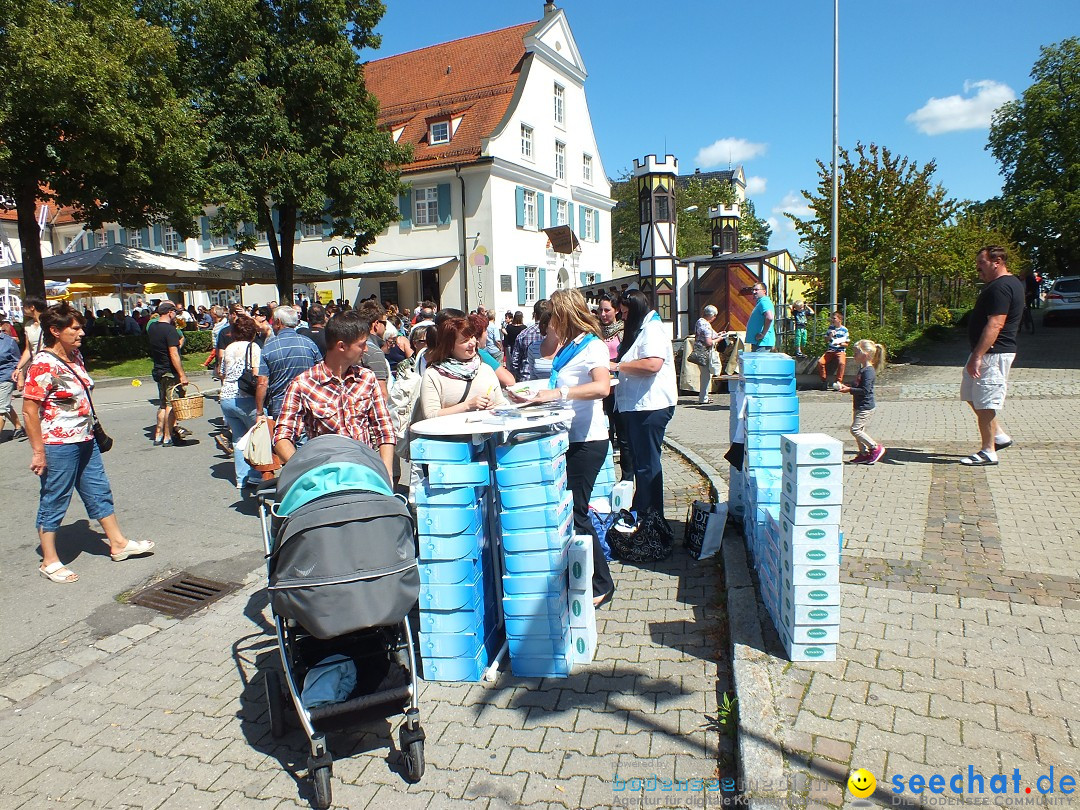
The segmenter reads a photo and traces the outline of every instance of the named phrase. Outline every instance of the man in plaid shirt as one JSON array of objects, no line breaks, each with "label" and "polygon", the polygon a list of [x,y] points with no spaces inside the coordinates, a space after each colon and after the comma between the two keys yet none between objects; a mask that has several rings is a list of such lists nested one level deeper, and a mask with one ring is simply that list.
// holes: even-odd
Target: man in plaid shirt
[{"label": "man in plaid shirt", "polygon": [[533,312],[534,322],[519,334],[508,362],[508,368],[519,382],[527,380],[526,371],[526,365],[530,346],[541,341],[543,337],[540,332],[539,321],[545,309],[550,308],[547,299],[540,299],[535,303]]},{"label": "man in plaid shirt", "polygon": [[325,434],[336,434],[350,437],[377,449],[392,479],[392,471],[395,437],[389,413],[374,373],[359,366],[368,338],[371,324],[354,311],[347,311],[332,318],[325,327],[327,351],[324,360],[296,377],[288,386],[274,431],[274,450],[285,463],[296,452],[296,441],[302,431],[310,438]]}]

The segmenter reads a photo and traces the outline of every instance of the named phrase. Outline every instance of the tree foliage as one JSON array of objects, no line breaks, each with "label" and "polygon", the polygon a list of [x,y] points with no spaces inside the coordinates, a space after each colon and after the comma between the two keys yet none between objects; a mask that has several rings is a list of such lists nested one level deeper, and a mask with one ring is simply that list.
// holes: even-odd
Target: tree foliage
[{"label": "tree foliage", "polygon": [[136,18],[130,3],[123,0],[24,0],[0,3],[0,64],[5,65],[0,88],[0,196],[17,209],[26,294],[45,295],[36,208],[39,200],[73,208],[76,217],[93,230],[108,221],[128,227],[142,227],[155,220],[168,219],[182,235],[192,235],[200,188],[204,145],[193,109],[171,83],[177,52],[169,31]]},{"label": "tree foliage", "polygon": [[987,147],[1001,165],[1001,171],[1005,178],[1002,200],[1018,239],[1028,250],[1037,268],[1055,275],[1080,272],[1080,38],[1075,37],[1044,48],[1031,73],[1032,83],[1019,100],[1006,103],[995,112]]},{"label": "tree foliage", "polygon": [[202,111],[212,143],[208,166],[212,200],[219,210],[212,220],[213,233],[232,236],[238,250],[253,249],[260,231],[266,234],[276,268],[279,300],[292,301],[294,236],[301,223],[331,225],[333,234],[351,237],[360,253],[398,216],[399,166],[411,157],[408,150],[395,144],[389,134],[377,129],[377,101],[365,89],[359,51],[380,44],[374,28],[386,9],[378,0],[148,0],[144,13],[169,22],[183,46],[183,77]]}]

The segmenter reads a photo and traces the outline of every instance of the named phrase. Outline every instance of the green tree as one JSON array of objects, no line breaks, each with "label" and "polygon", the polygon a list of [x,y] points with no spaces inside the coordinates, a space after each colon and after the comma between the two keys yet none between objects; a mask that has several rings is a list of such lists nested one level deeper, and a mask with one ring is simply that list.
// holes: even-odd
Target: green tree
[{"label": "green tree", "polygon": [[26,294],[44,295],[44,276],[35,208],[39,200],[73,208],[76,217],[94,230],[106,222],[117,222],[126,227],[143,227],[155,220],[168,219],[183,236],[192,236],[204,146],[193,107],[177,93],[170,77],[177,57],[171,32],[136,18],[130,3],[119,0],[24,0],[0,3],[0,64],[5,65],[0,88],[0,199],[16,207]]},{"label": "green tree", "polygon": [[[940,272],[937,264],[943,230],[957,210],[957,203],[947,197],[945,189],[933,180],[936,164],[932,161],[922,167],[905,157],[894,156],[886,147],[857,143],[855,162],[847,150],[840,150],[838,262],[839,298],[863,302],[869,312],[874,298],[879,319],[885,318],[884,292],[898,280]],[[832,168],[819,160],[819,182],[816,192],[801,192],[815,213],[806,221],[789,214],[807,252],[801,268],[827,279],[831,254]]]},{"label": "green tree", "polygon": [[386,9],[379,0],[152,0],[145,12],[168,21],[184,44],[184,77],[206,118],[212,142],[208,171],[217,212],[211,221],[214,233],[232,236],[238,250],[254,249],[260,231],[265,232],[276,268],[279,301],[292,302],[295,233],[300,223],[331,225],[333,234],[351,237],[360,253],[398,216],[399,166],[410,159],[410,150],[394,143],[390,134],[377,129],[377,100],[365,90],[359,52],[380,45],[374,28]]},{"label": "green tree", "polygon": [[1074,37],[1043,49],[1031,72],[1032,83],[1019,100],[1006,103],[996,111],[990,131],[988,148],[1000,164],[1005,179],[1002,200],[1019,242],[1027,248],[1036,266],[1043,271],[1056,275],[1080,272],[1080,38]]}]

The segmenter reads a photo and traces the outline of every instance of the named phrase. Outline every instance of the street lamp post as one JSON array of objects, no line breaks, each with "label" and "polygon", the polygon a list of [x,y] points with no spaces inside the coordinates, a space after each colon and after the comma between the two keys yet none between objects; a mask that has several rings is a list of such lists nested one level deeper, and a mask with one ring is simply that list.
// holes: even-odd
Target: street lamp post
[{"label": "street lamp post", "polygon": [[339,272],[339,283],[340,301],[344,303],[344,286],[343,267],[344,257],[354,255],[354,251],[349,245],[341,247],[332,246],[328,250],[328,257],[336,257],[338,262]]}]

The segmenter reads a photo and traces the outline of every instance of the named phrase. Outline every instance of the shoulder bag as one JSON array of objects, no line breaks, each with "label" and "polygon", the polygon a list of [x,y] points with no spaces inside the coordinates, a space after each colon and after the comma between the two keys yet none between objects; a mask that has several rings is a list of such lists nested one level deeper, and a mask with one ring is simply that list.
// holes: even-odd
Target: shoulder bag
[{"label": "shoulder bag", "polygon": [[687,359],[689,363],[699,366],[709,366],[712,352],[711,348],[707,346],[703,341],[695,341],[694,347]]},{"label": "shoulder bag", "polygon": [[80,376],[76,372],[74,368],[53,352],[49,351],[48,353],[55,357],[61,364],[65,366],[80,383],[83,387],[88,399],[93,419],[93,436],[98,448],[101,453],[106,453],[112,448],[114,441],[111,437],[106,434],[96,413],[89,388]]},{"label": "shoulder bag", "polygon": [[246,396],[254,396],[256,391],[256,383],[254,371],[251,365],[251,360],[253,341],[250,340],[245,355],[245,361],[244,370],[237,380],[238,392]]}]

